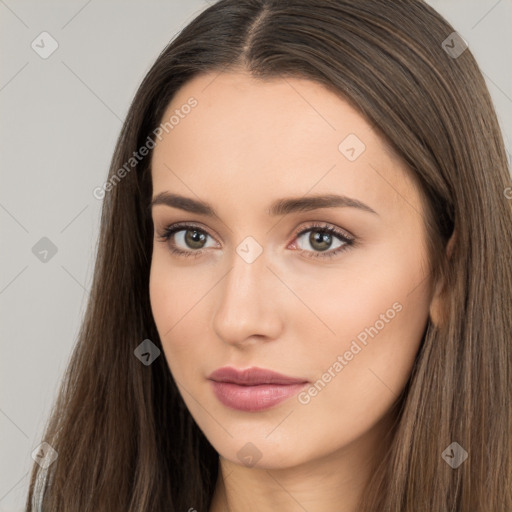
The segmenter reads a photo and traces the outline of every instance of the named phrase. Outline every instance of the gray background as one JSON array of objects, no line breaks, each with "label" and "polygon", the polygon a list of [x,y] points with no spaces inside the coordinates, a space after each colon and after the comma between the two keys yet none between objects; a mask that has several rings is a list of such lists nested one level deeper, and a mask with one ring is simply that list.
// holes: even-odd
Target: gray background
[{"label": "gray background", "polygon": [[[1,355],[0,418],[1,459],[0,476],[0,512],[23,510],[32,461],[31,453],[40,443],[44,425],[74,344],[85,307],[91,282],[102,202],[93,197],[92,190],[104,183],[116,139],[135,91],[156,57],[172,37],[209,4],[205,0],[129,1],[74,0],[65,2],[0,0],[0,36],[3,52],[0,80],[1,157],[0,222],[3,249],[0,254]],[[512,0],[430,0],[430,4],[448,19],[469,45],[484,73],[497,109],[509,154],[512,147]],[[45,30],[58,42],[58,49],[45,60],[30,45]],[[44,237],[49,238],[58,250],[43,263],[31,249]]]}]

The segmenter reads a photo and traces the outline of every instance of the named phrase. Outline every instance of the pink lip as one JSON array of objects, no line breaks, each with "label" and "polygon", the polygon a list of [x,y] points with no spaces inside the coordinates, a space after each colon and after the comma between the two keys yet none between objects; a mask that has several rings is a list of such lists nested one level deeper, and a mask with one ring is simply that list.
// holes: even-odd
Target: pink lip
[{"label": "pink lip", "polygon": [[304,379],[289,377],[272,371],[254,367],[244,370],[238,370],[232,367],[223,367],[213,372],[208,378],[211,382],[214,394],[221,403],[234,409],[245,411],[257,411],[269,408],[293,396],[309,382]]}]

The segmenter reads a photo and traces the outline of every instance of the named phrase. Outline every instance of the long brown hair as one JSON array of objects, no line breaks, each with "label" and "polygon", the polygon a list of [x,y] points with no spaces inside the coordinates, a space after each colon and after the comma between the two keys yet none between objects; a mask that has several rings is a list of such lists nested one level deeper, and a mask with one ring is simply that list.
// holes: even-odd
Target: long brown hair
[{"label": "long brown hair", "polygon": [[[34,463],[26,510],[97,512],[119,510],[124,512],[208,510],[218,472],[218,455],[195,423],[180,396],[163,356],[146,366],[133,353],[145,338],[162,348],[151,312],[148,287],[154,229],[147,207],[152,195],[150,154],[119,179],[119,170],[158,128],[165,110],[178,89],[199,73],[243,69],[262,79],[297,77],[317,81],[350,103],[377,129],[387,143],[408,165],[425,201],[432,279],[444,283],[444,307],[436,324],[430,318],[406,389],[400,398],[398,422],[386,456],[368,484],[361,510],[387,512],[512,511],[512,480],[511,457],[512,209],[506,193],[510,178],[503,140],[488,90],[474,57],[443,18],[423,1],[341,0],[219,0],[200,14],[165,47],[140,85],[121,130],[110,167],[111,186],[105,194],[94,277],[86,314],[43,439],[57,451],[58,459],[45,469]],[[441,454],[455,441],[469,454],[468,459],[454,469]],[[448,256],[445,247],[453,234]]]}]

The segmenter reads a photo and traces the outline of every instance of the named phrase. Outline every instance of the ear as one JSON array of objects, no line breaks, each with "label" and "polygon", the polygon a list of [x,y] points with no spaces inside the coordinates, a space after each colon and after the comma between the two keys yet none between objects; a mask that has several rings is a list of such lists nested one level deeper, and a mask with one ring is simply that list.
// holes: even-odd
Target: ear
[{"label": "ear", "polygon": [[[446,284],[442,278],[436,285],[433,297],[430,306],[429,315],[432,322],[436,327],[444,325],[447,319],[447,308],[445,300],[446,298],[445,294],[446,290],[445,288]],[[446,256],[448,260],[451,258],[456,240],[456,230],[454,230],[447,244],[446,251]]]}]

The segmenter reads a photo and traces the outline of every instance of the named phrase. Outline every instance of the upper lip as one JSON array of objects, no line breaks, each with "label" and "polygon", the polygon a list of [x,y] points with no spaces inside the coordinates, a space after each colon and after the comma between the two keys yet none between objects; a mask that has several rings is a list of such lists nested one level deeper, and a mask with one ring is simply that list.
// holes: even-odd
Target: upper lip
[{"label": "upper lip", "polygon": [[245,385],[274,384],[287,385],[309,382],[304,379],[291,377],[269,370],[257,367],[253,367],[243,370],[239,370],[233,367],[223,367],[216,370],[209,375],[208,379],[219,382],[236,383],[234,384]]}]

